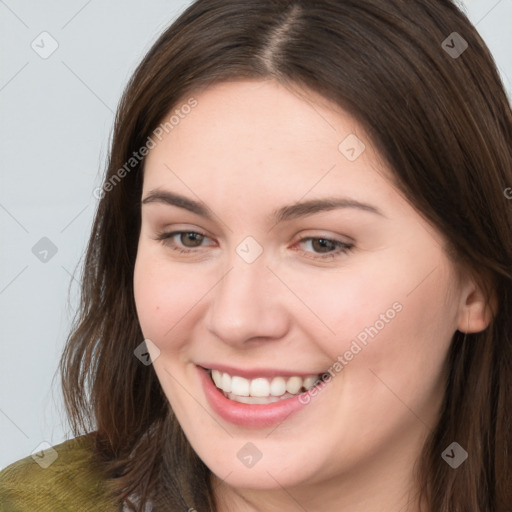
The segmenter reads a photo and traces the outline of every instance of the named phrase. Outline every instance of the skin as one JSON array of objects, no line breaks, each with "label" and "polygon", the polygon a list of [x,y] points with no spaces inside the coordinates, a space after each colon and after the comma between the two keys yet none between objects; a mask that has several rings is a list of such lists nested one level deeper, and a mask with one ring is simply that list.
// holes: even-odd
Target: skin
[{"label": "skin", "polygon": [[[142,205],[142,223],[134,275],[135,299],[142,332],[161,350],[152,365],[192,447],[211,470],[219,510],[274,512],[286,510],[371,512],[416,510],[413,467],[425,440],[438,418],[446,372],[446,356],[454,331],[478,332],[490,323],[482,292],[470,274],[462,272],[445,254],[443,237],[406,201],[392,183],[391,173],[356,120],[312,91],[294,91],[271,80],[221,83],[193,95],[199,104],[152,148],[145,163],[142,199],[158,187],[204,203],[213,215],[212,220],[174,205],[152,202]],[[374,325],[396,302],[402,307],[303,409],[276,427],[260,429],[234,426],[216,415],[208,404],[194,365],[205,361],[243,368],[277,368],[318,374],[331,367],[365,328]],[[300,201],[343,196],[373,205],[382,215],[353,208],[332,209],[277,223],[269,217],[275,209]],[[355,134],[367,147],[355,161],[348,160],[337,147],[349,134]],[[246,263],[235,250],[248,235],[254,238],[264,251],[253,263]],[[241,464],[236,453],[249,441],[263,454],[261,460],[250,469]],[[184,235],[158,241],[158,232],[200,232],[207,236],[192,241]],[[350,252],[336,252],[340,246],[319,243],[322,237],[352,244]],[[172,247],[191,251],[182,254]]]}]

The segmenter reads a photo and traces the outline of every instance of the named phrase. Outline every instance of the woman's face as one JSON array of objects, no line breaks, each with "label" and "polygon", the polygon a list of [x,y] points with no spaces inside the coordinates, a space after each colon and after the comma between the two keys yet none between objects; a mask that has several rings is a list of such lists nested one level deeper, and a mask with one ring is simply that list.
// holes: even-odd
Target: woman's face
[{"label": "woman's face", "polygon": [[[254,489],[301,488],[368,476],[373,469],[395,477],[400,468],[409,470],[439,411],[447,351],[460,319],[461,289],[439,234],[408,204],[388,179],[391,175],[357,121],[312,93],[306,99],[271,81],[241,81],[215,85],[194,96],[193,108],[176,107],[180,113],[170,129],[159,131],[145,163],[141,229],[134,277],[135,297],[140,325],[154,358],[153,368],[191,445],[214,474],[232,487]],[[161,233],[176,233],[163,240],[156,240]],[[223,393],[211,380],[211,368]],[[299,391],[318,382],[308,393]],[[314,378],[326,373],[325,382]]]}]

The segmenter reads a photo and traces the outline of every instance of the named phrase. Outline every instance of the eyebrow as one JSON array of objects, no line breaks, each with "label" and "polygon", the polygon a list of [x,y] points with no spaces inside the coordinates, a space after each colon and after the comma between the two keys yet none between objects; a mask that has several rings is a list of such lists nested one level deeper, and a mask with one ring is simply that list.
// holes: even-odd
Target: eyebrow
[{"label": "eyebrow", "polygon": [[[269,218],[276,223],[279,223],[325,211],[342,208],[351,208],[375,214],[384,217],[386,216],[375,206],[352,199],[343,197],[339,198],[332,198],[315,199],[296,203],[282,207],[274,211]],[[213,216],[210,210],[202,203],[178,194],[160,189],[156,189],[149,192],[141,202],[141,205],[152,203],[159,203],[179,207],[206,218],[212,220]]]}]

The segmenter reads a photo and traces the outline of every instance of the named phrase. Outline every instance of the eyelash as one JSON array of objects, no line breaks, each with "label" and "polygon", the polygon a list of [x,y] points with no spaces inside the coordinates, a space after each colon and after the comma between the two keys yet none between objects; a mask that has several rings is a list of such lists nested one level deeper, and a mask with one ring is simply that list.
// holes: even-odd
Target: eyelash
[{"label": "eyelash", "polygon": [[[304,237],[297,241],[297,244],[307,241],[321,240],[326,241],[335,245],[339,248],[333,252],[323,253],[313,253],[318,255],[313,257],[313,259],[328,260],[336,258],[338,256],[346,254],[350,252],[354,246],[341,241],[324,237]],[[170,239],[177,235],[188,234],[195,234],[208,238],[206,234],[196,231],[174,231],[170,232],[159,232],[155,239],[160,242],[166,247],[183,254],[189,254],[201,246],[195,248],[185,249],[176,245],[170,245],[168,241]],[[307,251],[300,251],[306,254],[311,254]]]}]

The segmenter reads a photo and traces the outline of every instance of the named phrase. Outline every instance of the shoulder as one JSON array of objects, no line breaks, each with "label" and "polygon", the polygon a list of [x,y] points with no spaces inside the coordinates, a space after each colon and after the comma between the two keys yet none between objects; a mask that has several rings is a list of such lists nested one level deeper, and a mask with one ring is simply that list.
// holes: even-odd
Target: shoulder
[{"label": "shoulder", "polygon": [[106,512],[119,510],[119,505],[110,499],[104,480],[93,462],[93,448],[94,433],[69,440],[38,453],[15,462],[0,472],[0,512],[45,512],[72,511]]}]

